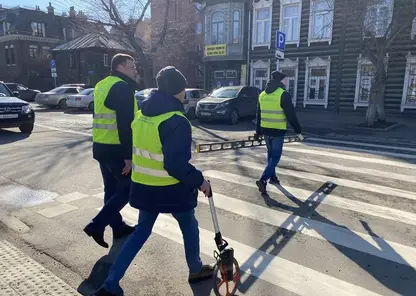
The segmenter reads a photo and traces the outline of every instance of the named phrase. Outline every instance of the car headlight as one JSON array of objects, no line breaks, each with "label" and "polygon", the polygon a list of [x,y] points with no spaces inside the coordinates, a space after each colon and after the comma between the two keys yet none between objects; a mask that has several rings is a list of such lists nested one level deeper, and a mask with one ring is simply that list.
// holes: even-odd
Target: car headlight
[{"label": "car headlight", "polygon": [[22,113],[26,114],[31,112],[32,111],[32,107],[29,105],[24,105],[26,106],[22,106]]},{"label": "car headlight", "polygon": [[217,108],[222,108],[227,106],[228,104],[229,106],[230,101],[226,101],[226,102],[221,103],[217,105]]}]

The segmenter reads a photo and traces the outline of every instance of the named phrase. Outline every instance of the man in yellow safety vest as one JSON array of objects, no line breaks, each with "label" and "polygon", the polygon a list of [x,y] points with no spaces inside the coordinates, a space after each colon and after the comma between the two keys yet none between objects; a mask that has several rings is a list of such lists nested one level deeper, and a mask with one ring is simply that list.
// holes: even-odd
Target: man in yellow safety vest
[{"label": "man in yellow safety vest", "polygon": [[141,108],[132,124],[133,136],[133,157],[132,184],[130,200],[130,206],[139,209],[138,223],[135,230],[129,237],[112,267],[102,288],[95,293],[96,296],[109,296],[123,294],[119,283],[131,262],[149,237],[159,213],[170,213],[177,221],[182,232],[189,273],[188,281],[192,283],[212,278],[214,265],[203,265],[200,256],[200,249],[198,223],[195,217],[194,209],[197,205],[198,189],[208,196],[211,188],[200,171],[190,164],[192,140],[192,126],[183,113],[183,102],[185,95],[186,79],[178,70],[170,66],[161,70],[157,75],[158,90],[151,93],[143,103]]},{"label": "man in yellow safety vest", "polygon": [[108,244],[104,240],[104,233],[106,226],[110,225],[113,231],[113,239],[121,238],[132,233],[134,228],[124,223],[119,212],[128,202],[131,182],[132,150],[132,137],[131,124],[138,109],[134,94],[138,86],[134,79],[137,73],[134,59],[130,55],[118,54],[113,57],[111,64],[111,74],[97,83],[94,89],[93,143],[93,158],[99,162],[104,184],[104,206],[101,210],[84,229],[85,233],[90,236],[101,246],[108,248]]},{"label": "man in yellow safety vest", "polygon": [[298,121],[292,102],[291,95],[285,90],[286,80],[286,75],[278,71],[273,71],[271,79],[266,86],[265,90],[260,94],[257,111],[256,138],[263,134],[267,148],[267,157],[268,163],[260,179],[256,183],[261,193],[267,193],[266,186],[268,181],[273,184],[281,184],[276,174],[275,168],[279,162],[282,154],[284,139],[287,127],[287,120],[301,139],[301,127]]}]

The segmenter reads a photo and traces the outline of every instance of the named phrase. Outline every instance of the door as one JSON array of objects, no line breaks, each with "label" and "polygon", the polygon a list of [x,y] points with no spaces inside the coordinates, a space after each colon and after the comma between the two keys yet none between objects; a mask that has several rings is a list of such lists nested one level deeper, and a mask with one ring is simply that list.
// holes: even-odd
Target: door
[{"label": "door", "polygon": [[242,91],[244,95],[243,96],[242,98],[244,102],[245,115],[243,116],[255,116],[256,114],[259,91],[256,87],[245,87]]}]

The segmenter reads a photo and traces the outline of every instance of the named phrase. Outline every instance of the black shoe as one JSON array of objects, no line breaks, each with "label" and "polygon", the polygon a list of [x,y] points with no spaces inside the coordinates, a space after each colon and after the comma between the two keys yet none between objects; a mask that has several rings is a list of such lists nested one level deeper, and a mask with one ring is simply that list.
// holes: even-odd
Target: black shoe
[{"label": "black shoe", "polygon": [[92,295],[90,296],[117,296],[117,294],[114,294],[109,292],[103,288],[101,288],[98,290]]},{"label": "black shoe", "polygon": [[196,283],[205,280],[210,279],[213,277],[214,267],[215,269],[215,264],[211,264],[209,265],[203,265],[203,266],[202,270],[198,273],[192,274],[191,272],[189,275],[188,282],[191,283]]},{"label": "black shoe", "polygon": [[125,226],[121,232],[116,232],[116,234],[113,230],[113,235],[114,239],[120,239],[126,236],[128,236],[135,231],[135,227],[127,225],[125,225]]},{"label": "black shoe", "polygon": [[276,177],[278,176],[274,176],[270,178],[269,183],[271,184],[280,185],[280,182],[278,178]]},{"label": "black shoe", "polygon": [[260,192],[263,194],[267,193],[266,187],[267,183],[266,182],[262,180],[258,180],[257,182],[256,180],[256,184]]},{"label": "black shoe", "polygon": [[94,239],[96,243],[105,248],[107,248],[110,246],[104,240],[104,231],[98,231],[93,228],[93,224],[91,223],[89,223],[83,230],[86,234]]}]

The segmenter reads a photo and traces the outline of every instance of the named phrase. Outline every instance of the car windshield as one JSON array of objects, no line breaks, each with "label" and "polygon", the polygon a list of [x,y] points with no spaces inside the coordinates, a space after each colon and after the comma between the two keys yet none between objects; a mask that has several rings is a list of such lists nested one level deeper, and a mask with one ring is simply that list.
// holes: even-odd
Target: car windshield
[{"label": "car windshield", "polygon": [[14,97],[14,96],[7,87],[6,85],[2,84],[0,84],[0,100],[2,96],[3,97]]},{"label": "car windshield", "polygon": [[215,90],[210,96],[210,97],[217,98],[231,98],[236,97],[238,93],[240,90],[240,88],[222,88]]},{"label": "car windshield", "polygon": [[58,87],[56,88],[55,88],[49,91],[49,93],[60,93],[68,89],[68,87]]},{"label": "car windshield", "polygon": [[90,95],[90,93],[94,90],[92,88],[90,89],[86,89],[80,92],[80,95],[88,95],[86,96]]}]

